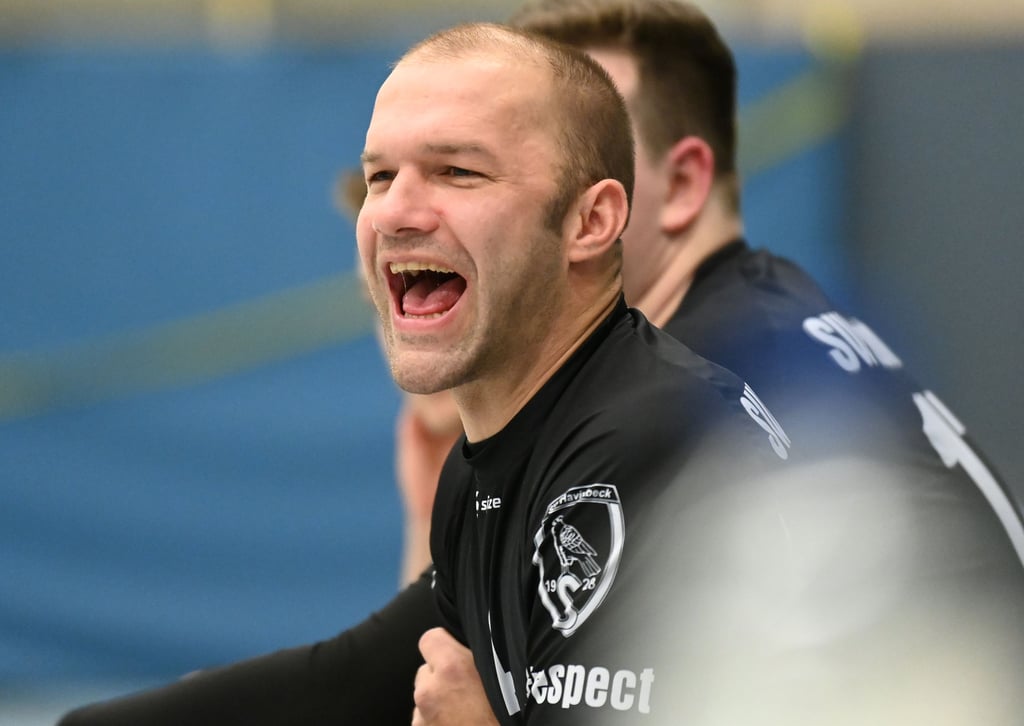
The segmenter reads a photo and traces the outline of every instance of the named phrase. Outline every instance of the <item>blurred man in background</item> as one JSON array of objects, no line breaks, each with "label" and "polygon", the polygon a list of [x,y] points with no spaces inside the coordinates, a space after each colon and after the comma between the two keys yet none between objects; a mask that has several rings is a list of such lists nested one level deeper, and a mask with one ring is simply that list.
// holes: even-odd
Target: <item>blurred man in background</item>
[{"label": "blurred man in background", "polygon": [[[934,395],[923,390],[908,376],[899,357],[861,321],[836,309],[816,283],[794,264],[762,250],[752,250],[744,239],[736,158],[736,71],[732,54],[708,19],[695,6],[673,0],[541,0],[527,4],[512,19],[512,25],[582,48],[607,69],[626,99],[638,143],[636,201],[623,241],[625,290],[628,302],[693,350],[741,375],[782,415],[804,443],[794,455],[818,457],[837,452],[862,454],[869,459],[913,464],[940,480],[954,478],[967,489],[984,491],[1022,557],[1024,540],[1017,510],[965,437],[962,428]],[[823,409],[842,400],[840,415]]]}]

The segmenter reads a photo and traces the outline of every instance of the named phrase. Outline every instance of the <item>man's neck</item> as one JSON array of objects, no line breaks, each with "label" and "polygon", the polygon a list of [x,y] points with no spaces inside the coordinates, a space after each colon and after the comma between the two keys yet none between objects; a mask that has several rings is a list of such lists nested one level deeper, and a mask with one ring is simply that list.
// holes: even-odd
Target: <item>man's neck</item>
[{"label": "man's neck", "polygon": [[727,213],[717,204],[709,204],[699,218],[686,229],[675,235],[663,240],[670,251],[668,262],[659,276],[638,299],[626,300],[631,306],[639,309],[655,326],[662,327],[671,320],[689,289],[700,266],[712,255],[743,234],[742,220],[736,215]]},{"label": "man's neck", "polygon": [[616,288],[584,307],[570,306],[575,312],[563,315],[549,330],[537,348],[536,355],[528,358],[529,362],[519,366],[511,362],[500,369],[453,390],[468,441],[475,442],[491,437],[503,429],[604,321],[618,303],[620,291]]}]

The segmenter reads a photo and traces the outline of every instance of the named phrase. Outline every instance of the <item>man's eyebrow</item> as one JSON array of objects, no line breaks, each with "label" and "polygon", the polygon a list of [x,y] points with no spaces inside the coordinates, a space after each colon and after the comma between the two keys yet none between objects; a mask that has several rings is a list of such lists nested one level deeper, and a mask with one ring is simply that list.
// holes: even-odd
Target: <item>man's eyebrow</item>
[{"label": "man's eyebrow", "polygon": [[[449,155],[464,154],[482,156],[493,158],[494,154],[486,147],[480,144],[472,143],[432,143],[423,145],[422,150],[428,154],[441,155]],[[365,165],[377,162],[384,156],[381,152],[365,151],[360,156],[361,163]]]},{"label": "man's eyebrow", "polygon": [[423,149],[428,153],[444,155],[465,154],[487,156],[493,156],[492,152],[483,145],[474,143],[443,143],[441,144],[426,144]]}]

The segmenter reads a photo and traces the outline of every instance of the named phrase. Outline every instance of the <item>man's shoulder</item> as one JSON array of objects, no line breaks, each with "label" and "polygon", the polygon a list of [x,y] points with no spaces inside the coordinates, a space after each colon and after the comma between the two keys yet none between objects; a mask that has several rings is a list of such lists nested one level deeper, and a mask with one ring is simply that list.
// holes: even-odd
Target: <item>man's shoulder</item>
[{"label": "man's shoulder", "polygon": [[637,411],[671,410],[683,402],[695,403],[704,400],[708,402],[737,399],[745,386],[743,380],[731,371],[711,361],[669,333],[654,326],[639,310],[630,309],[627,317],[616,328],[608,344],[592,361],[586,376],[581,378],[582,384],[595,387],[587,395],[603,399],[602,407],[612,407],[618,416]]},{"label": "man's shoulder", "polygon": [[[911,384],[899,358],[865,322],[834,304],[800,266],[766,251],[742,247],[702,271],[664,331],[758,387],[766,390],[782,385],[787,391],[796,392],[815,379],[823,385],[834,384],[859,368],[884,370],[888,386]],[[843,387],[856,387],[856,381],[847,380]]]},{"label": "man's shoulder", "polygon": [[699,270],[678,309],[666,329],[682,340],[714,340],[716,335],[744,335],[765,329],[786,330],[797,329],[804,318],[834,307],[827,295],[808,273],[792,261],[763,250],[740,245],[727,247],[720,255],[713,255]]},{"label": "man's shoulder", "polygon": [[731,371],[707,359],[647,321],[639,311],[630,310],[629,317],[590,361],[566,390],[560,406],[556,407],[546,427],[552,440],[559,439],[565,444],[581,445],[598,441],[606,452],[643,452],[643,456],[684,456],[718,436],[735,442],[738,435],[747,445],[776,457],[776,446],[767,447],[765,431],[779,429],[769,411],[746,382]]}]

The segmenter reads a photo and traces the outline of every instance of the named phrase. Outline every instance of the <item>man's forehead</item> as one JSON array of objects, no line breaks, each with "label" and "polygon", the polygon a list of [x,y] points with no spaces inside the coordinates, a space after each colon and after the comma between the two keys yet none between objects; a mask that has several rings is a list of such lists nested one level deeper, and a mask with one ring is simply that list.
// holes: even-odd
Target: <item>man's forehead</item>
[{"label": "man's forehead", "polygon": [[504,53],[472,53],[467,56],[444,57],[412,55],[400,62],[380,89],[367,132],[363,163],[396,163],[397,157],[410,154],[423,158],[458,155],[469,163],[473,160],[503,166],[520,153],[513,149],[531,148],[538,154],[542,145],[546,152],[555,134],[554,117],[549,108],[554,96],[542,77],[543,71],[532,64],[512,63]]},{"label": "man's forehead", "polygon": [[457,115],[450,122],[462,127],[482,119],[508,127],[520,126],[550,115],[545,111],[552,98],[550,83],[546,83],[540,69],[512,63],[502,56],[493,62],[475,63],[467,59],[454,59],[442,63],[433,59],[423,62],[412,59],[403,61],[391,73],[379,90],[371,120],[371,128],[384,117],[411,125],[426,119],[435,119],[450,114]]}]

